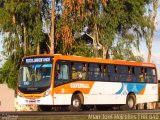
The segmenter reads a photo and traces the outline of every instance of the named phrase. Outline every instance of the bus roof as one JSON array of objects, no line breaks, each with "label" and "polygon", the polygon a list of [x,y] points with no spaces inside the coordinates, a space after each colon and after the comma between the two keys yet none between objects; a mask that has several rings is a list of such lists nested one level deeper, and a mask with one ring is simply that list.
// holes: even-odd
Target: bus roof
[{"label": "bus roof", "polygon": [[26,56],[22,58],[37,57],[49,57],[51,56],[55,58],[56,59],[66,60],[73,61],[89,62],[96,63],[103,63],[112,64],[123,65],[136,66],[151,67],[156,67],[155,64],[151,63],[141,62],[132,61],[120,60],[102,59],[104,58],[92,58],[79,56],[71,55],[54,54],[53,54],[38,54],[40,55],[36,55]]}]

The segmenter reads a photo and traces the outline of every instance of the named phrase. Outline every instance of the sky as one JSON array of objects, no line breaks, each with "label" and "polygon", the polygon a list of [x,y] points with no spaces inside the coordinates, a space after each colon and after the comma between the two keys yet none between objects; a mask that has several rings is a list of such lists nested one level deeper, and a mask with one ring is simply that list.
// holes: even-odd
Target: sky
[{"label": "sky", "polygon": [[[158,73],[158,78],[160,81],[160,7],[159,7],[156,18],[155,25],[156,29],[154,33],[154,38],[153,42],[152,51],[151,62],[156,64]],[[141,56],[145,59],[145,62],[147,62],[148,52],[145,41],[142,41],[140,44],[140,51],[133,50],[135,51],[132,52],[136,55]],[[1,61],[1,55],[2,57],[1,52],[3,50],[2,45],[2,36],[0,33],[0,61]],[[1,62],[0,63],[0,67],[1,67],[3,62]]]}]

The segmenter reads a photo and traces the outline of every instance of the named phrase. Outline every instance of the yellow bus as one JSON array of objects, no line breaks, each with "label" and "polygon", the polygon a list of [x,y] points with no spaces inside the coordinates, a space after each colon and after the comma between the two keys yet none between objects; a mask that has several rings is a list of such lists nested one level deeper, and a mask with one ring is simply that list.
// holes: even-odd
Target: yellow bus
[{"label": "yellow bus", "polygon": [[91,58],[76,56],[67,56],[59,54],[47,54],[43,55],[37,55],[24,57],[21,64],[18,83],[17,92],[17,96],[18,104],[34,105],[38,105],[41,110],[50,110],[56,106],[69,106],[70,110],[74,111],[78,111],[82,109],[82,106],[97,105],[127,105],[129,109],[133,109],[137,104],[142,103],[153,102],[158,101],[158,86],[157,73],[155,64],[151,64],[147,63],[130,61],[118,60],[112,60],[96,58]]}]

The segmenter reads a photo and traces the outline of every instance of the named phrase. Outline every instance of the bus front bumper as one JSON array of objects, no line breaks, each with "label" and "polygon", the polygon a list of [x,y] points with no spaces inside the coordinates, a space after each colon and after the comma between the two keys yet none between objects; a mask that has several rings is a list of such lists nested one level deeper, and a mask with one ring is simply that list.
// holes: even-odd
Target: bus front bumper
[{"label": "bus front bumper", "polygon": [[21,104],[28,105],[53,105],[53,99],[51,95],[49,95],[44,97],[38,98],[26,98],[18,96],[17,97],[17,101],[20,106]]}]

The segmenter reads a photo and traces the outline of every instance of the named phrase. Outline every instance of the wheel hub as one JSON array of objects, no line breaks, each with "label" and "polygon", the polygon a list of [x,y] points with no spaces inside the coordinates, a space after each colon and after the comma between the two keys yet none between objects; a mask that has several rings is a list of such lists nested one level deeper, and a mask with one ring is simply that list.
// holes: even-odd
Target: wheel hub
[{"label": "wheel hub", "polygon": [[73,105],[74,107],[78,107],[80,105],[80,101],[78,99],[74,99],[76,100],[73,100]]},{"label": "wheel hub", "polygon": [[134,104],[133,98],[132,100],[131,97],[128,101],[128,104],[129,108],[132,108]]}]

